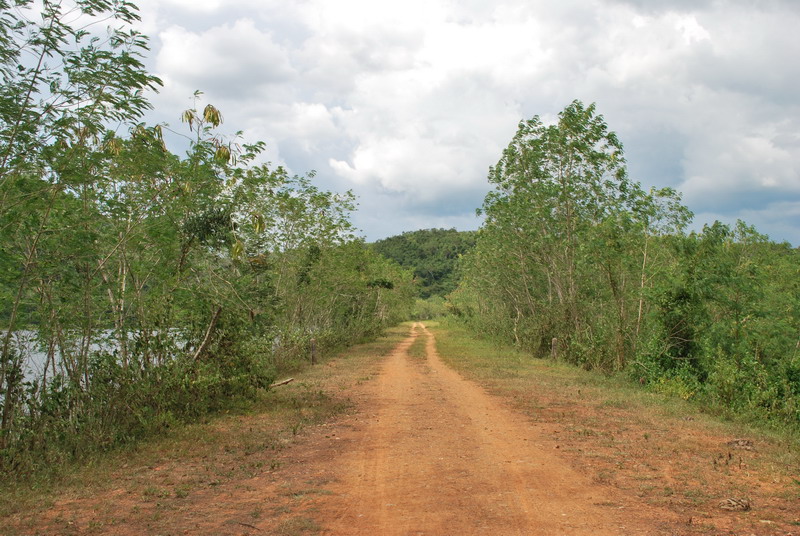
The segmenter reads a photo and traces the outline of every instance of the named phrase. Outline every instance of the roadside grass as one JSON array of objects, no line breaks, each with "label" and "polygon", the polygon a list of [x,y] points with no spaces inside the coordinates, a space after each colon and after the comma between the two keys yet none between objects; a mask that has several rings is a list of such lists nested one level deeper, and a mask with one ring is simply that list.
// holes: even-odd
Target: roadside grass
[{"label": "roadside grass", "polygon": [[[726,420],[706,413],[690,402],[646,390],[623,377],[607,376],[560,362],[535,358],[512,347],[476,337],[457,322],[445,319],[440,323],[424,322],[436,337],[438,353],[447,364],[502,398],[536,425],[540,442],[560,451],[576,469],[588,475],[593,482],[623,490],[654,505],[663,506],[697,521],[697,534],[702,534],[702,519],[709,520],[719,516],[733,517],[739,529],[763,535],[766,520],[774,530],[788,530],[800,522],[800,484],[800,439],[794,432],[748,422],[746,416]],[[730,512],[719,509],[719,501],[735,497],[748,497],[754,505],[752,512]],[[737,439],[750,440],[752,447],[740,448],[730,442]]]},{"label": "roadside grass", "polygon": [[275,530],[271,533],[277,536],[292,536],[306,534],[317,534],[321,531],[321,527],[313,519],[306,517],[295,517],[279,523]]},{"label": "roadside grass", "polygon": [[[800,435],[789,429],[777,429],[771,423],[763,425],[747,421],[747,415],[738,420],[735,415],[719,416],[705,413],[704,409],[682,399],[643,389],[622,376],[611,376],[583,369],[563,362],[536,358],[511,346],[476,337],[456,322],[446,321],[434,323],[424,322],[437,336],[437,347],[443,359],[451,366],[477,380],[487,380],[493,390],[500,392],[505,390],[516,391],[516,383],[503,380],[535,378],[540,385],[552,391],[564,393],[566,398],[585,401],[598,407],[610,410],[640,410],[647,407],[656,416],[696,421],[716,431],[744,436],[756,434],[768,440],[794,447],[794,451],[800,450]],[[444,329],[437,329],[441,325]]]},{"label": "roadside grass", "polygon": [[[176,427],[163,436],[90,458],[81,463],[53,471],[47,476],[23,483],[9,482],[0,489],[0,524],[9,535],[30,533],[41,522],[40,515],[57,505],[102,494],[115,497],[110,503],[98,508],[107,509],[114,524],[124,522],[114,511],[116,501],[135,503],[130,510],[135,515],[149,515],[155,524],[160,512],[181,507],[192,496],[235,479],[250,477],[277,469],[281,463],[279,453],[296,439],[305,427],[325,421],[351,407],[346,392],[356,383],[367,381],[377,373],[381,359],[408,335],[410,324],[406,323],[387,330],[384,336],[374,341],[358,345],[319,359],[317,366],[309,366],[294,375],[294,382],[262,392],[256,401],[246,404],[238,403],[229,409],[193,424]],[[301,533],[314,529],[309,525],[287,523],[284,533]],[[63,518],[63,533],[70,533],[71,519]],[[103,526],[97,526],[90,533],[103,534]]]},{"label": "roadside grass", "polygon": [[428,337],[426,333],[420,331],[412,344],[407,351],[407,355],[413,360],[419,362],[423,362],[427,359],[426,346]]}]

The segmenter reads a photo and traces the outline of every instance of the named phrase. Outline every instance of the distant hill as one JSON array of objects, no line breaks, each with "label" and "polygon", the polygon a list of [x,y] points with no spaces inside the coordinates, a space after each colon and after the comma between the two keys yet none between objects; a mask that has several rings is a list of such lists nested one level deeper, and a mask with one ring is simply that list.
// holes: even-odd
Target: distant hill
[{"label": "distant hill", "polygon": [[420,297],[443,296],[454,290],[457,284],[455,269],[459,257],[474,247],[476,238],[476,231],[458,231],[454,229],[427,229],[409,232],[377,241],[372,245],[375,251],[406,268],[411,269],[420,283],[419,293]]}]

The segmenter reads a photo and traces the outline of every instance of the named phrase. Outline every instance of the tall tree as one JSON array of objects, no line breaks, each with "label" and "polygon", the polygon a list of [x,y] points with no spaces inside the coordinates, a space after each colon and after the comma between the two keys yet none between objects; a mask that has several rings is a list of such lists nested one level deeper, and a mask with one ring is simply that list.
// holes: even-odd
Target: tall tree
[{"label": "tall tree", "polygon": [[476,250],[464,259],[462,284],[450,297],[453,310],[483,332],[514,340],[520,346],[607,371],[627,369],[637,380],[658,390],[686,398],[699,398],[720,410],[778,419],[796,426],[800,412],[800,366],[798,278],[800,257],[788,244],[775,244],[741,221],[734,226],[716,222],[688,235],[684,234],[692,213],[680,203],[680,194],[668,188],[645,191],[627,177],[620,143],[593,107],[574,102],[563,111],[555,124],[545,126],[538,117],[521,123],[518,132],[488,177],[496,188],[487,195],[482,209],[487,218],[478,235]]},{"label": "tall tree", "polygon": [[[8,279],[2,282],[10,302],[0,346],[0,384],[4,389],[4,404],[0,424],[0,446],[14,418],[14,394],[20,387],[21,359],[12,352],[11,339],[20,322],[20,313],[30,309],[26,301],[50,298],[42,269],[48,265],[47,244],[52,241],[52,229],[70,225],[74,236],[82,238],[86,248],[90,249],[95,237],[86,223],[92,216],[92,183],[103,165],[102,140],[113,125],[137,120],[149,105],[142,92],[159,86],[159,80],[145,71],[140,58],[147,47],[145,38],[131,28],[138,18],[135,7],[127,1],[88,0],[62,1],[3,0],[0,4],[0,72],[3,82],[0,86],[0,208],[4,258],[0,264],[20,267],[2,272]],[[86,287],[87,275],[97,268],[83,262],[80,274],[73,278],[75,285]],[[111,19],[114,25],[98,30],[99,22]]]},{"label": "tall tree", "polygon": [[[657,225],[668,222],[679,226],[685,224],[676,195],[670,190],[644,192],[639,185],[628,178],[621,143],[592,105],[586,106],[575,100],[560,113],[557,123],[546,126],[538,116],[523,122],[496,166],[490,170],[489,180],[496,188],[487,195],[482,210],[487,219],[478,239],[478,251],[466,273],[486,285],[488,274],[496,278],[485,291],[505,309],[504,317],[516,341],[539,349],[565,352],[572,359],[593,361],[605,368],[622,368],[635,345],[636,330],[632,330],[631,318],[638,313],[631,291],[647,281],[647,237],[658,232]],[[598,340],[613,341],[611,354],[605,356],[585,350]],[[491,263],[491,267],[475,264],[478,260]]]},{"label": "tall tree", "polygon": [[[185,156],[170,153],[162,137],[163,124],[152,127],[138,123],[148,106],[143,92],[160,84],[140,63],[147,41],[129,28],[137,18],[134,6],[124,0],[0,1],[0,230],[0,468],[18,474],[50,459],[114,445],[218,407],[231,397],[248,396],[269,385],[285,353],[305,354],[310,339],[316,338],[320,350],[372,335],[404,313],[411,299],[409,275],[371,252],[354,237],[348,216],[354,205],[354,195],[322,191],[313,184],[313,175],[292,178],[284,169],[254,164],[264,145],[221,134],[222,113],[195,94],[195,105],[181,115],[190,143]],[[45,357],[38,370],[23,370],[34,348],[16,343],[21,330],[33,331]],[[107,19],[114,22],[104,33],[94,27]]]}]

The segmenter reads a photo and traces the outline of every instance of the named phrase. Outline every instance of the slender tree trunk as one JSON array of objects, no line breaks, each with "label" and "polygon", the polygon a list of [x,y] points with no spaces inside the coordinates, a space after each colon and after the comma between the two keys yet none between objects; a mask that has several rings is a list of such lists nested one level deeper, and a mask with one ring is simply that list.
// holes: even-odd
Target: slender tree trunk
[{"label": "slender tree trunk", "polygon": [[646,270],[648,258],[649,235],[646,233],[642,261],[638,304],[637,321],[636,321],[632,352],[634,356],[637,354],[640,333],[643,315],[644,303],[644,293],[646,282]]},{"label": "slender tree trunk", "polygon": [[209,344],[211,340],[212,335],[215,329],[220,315],[222,311],[222,307],[218,306],[214,313],[213,312],[212,318],[207,328],[204,338],[200,345],[197,349],[192,358],[193,361],[197,361],[206,349]]},{"label": "slender tree trunk", "polygon": [[[44,233],[59,189],[53,186],[50,199],[36,234],[29,247],[24,263],[23,270],[9,317],[8,327],[3,340],[2,350],[0,352],[0,388],[4,388],[4,402],[2,416],[0,423],[0,431],[7,432],[10,428],[16,403],[13,388],[13,384],[8,377],[10,371],[8,364],[11,358],[10,353],[11,340],[16,327],[17,319],[22,298],[27,288],[30,276],[37,254],[39,242]],[[5,448],[7,433],[2,433],[0,437],[0,448]]]}]

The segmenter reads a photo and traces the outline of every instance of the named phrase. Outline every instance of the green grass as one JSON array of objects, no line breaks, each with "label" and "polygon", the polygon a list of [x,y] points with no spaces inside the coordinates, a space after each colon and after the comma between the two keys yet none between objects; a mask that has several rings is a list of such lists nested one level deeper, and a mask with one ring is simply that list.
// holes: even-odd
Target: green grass
[{"label": "green grass", "polygon": [[426,345],[428,337],[424,332],[420,332],[417,337],[413,343],[409,348],[407,352],[408,356],[414,360],[419,361],[423,361],[427,360]]},{"label": "green grass", "polygon": [[313,519],[306,517],[294,517],[278,524],[272,534],[283,536],[290,536],[314,534],[319,534],[322,528]]}]

